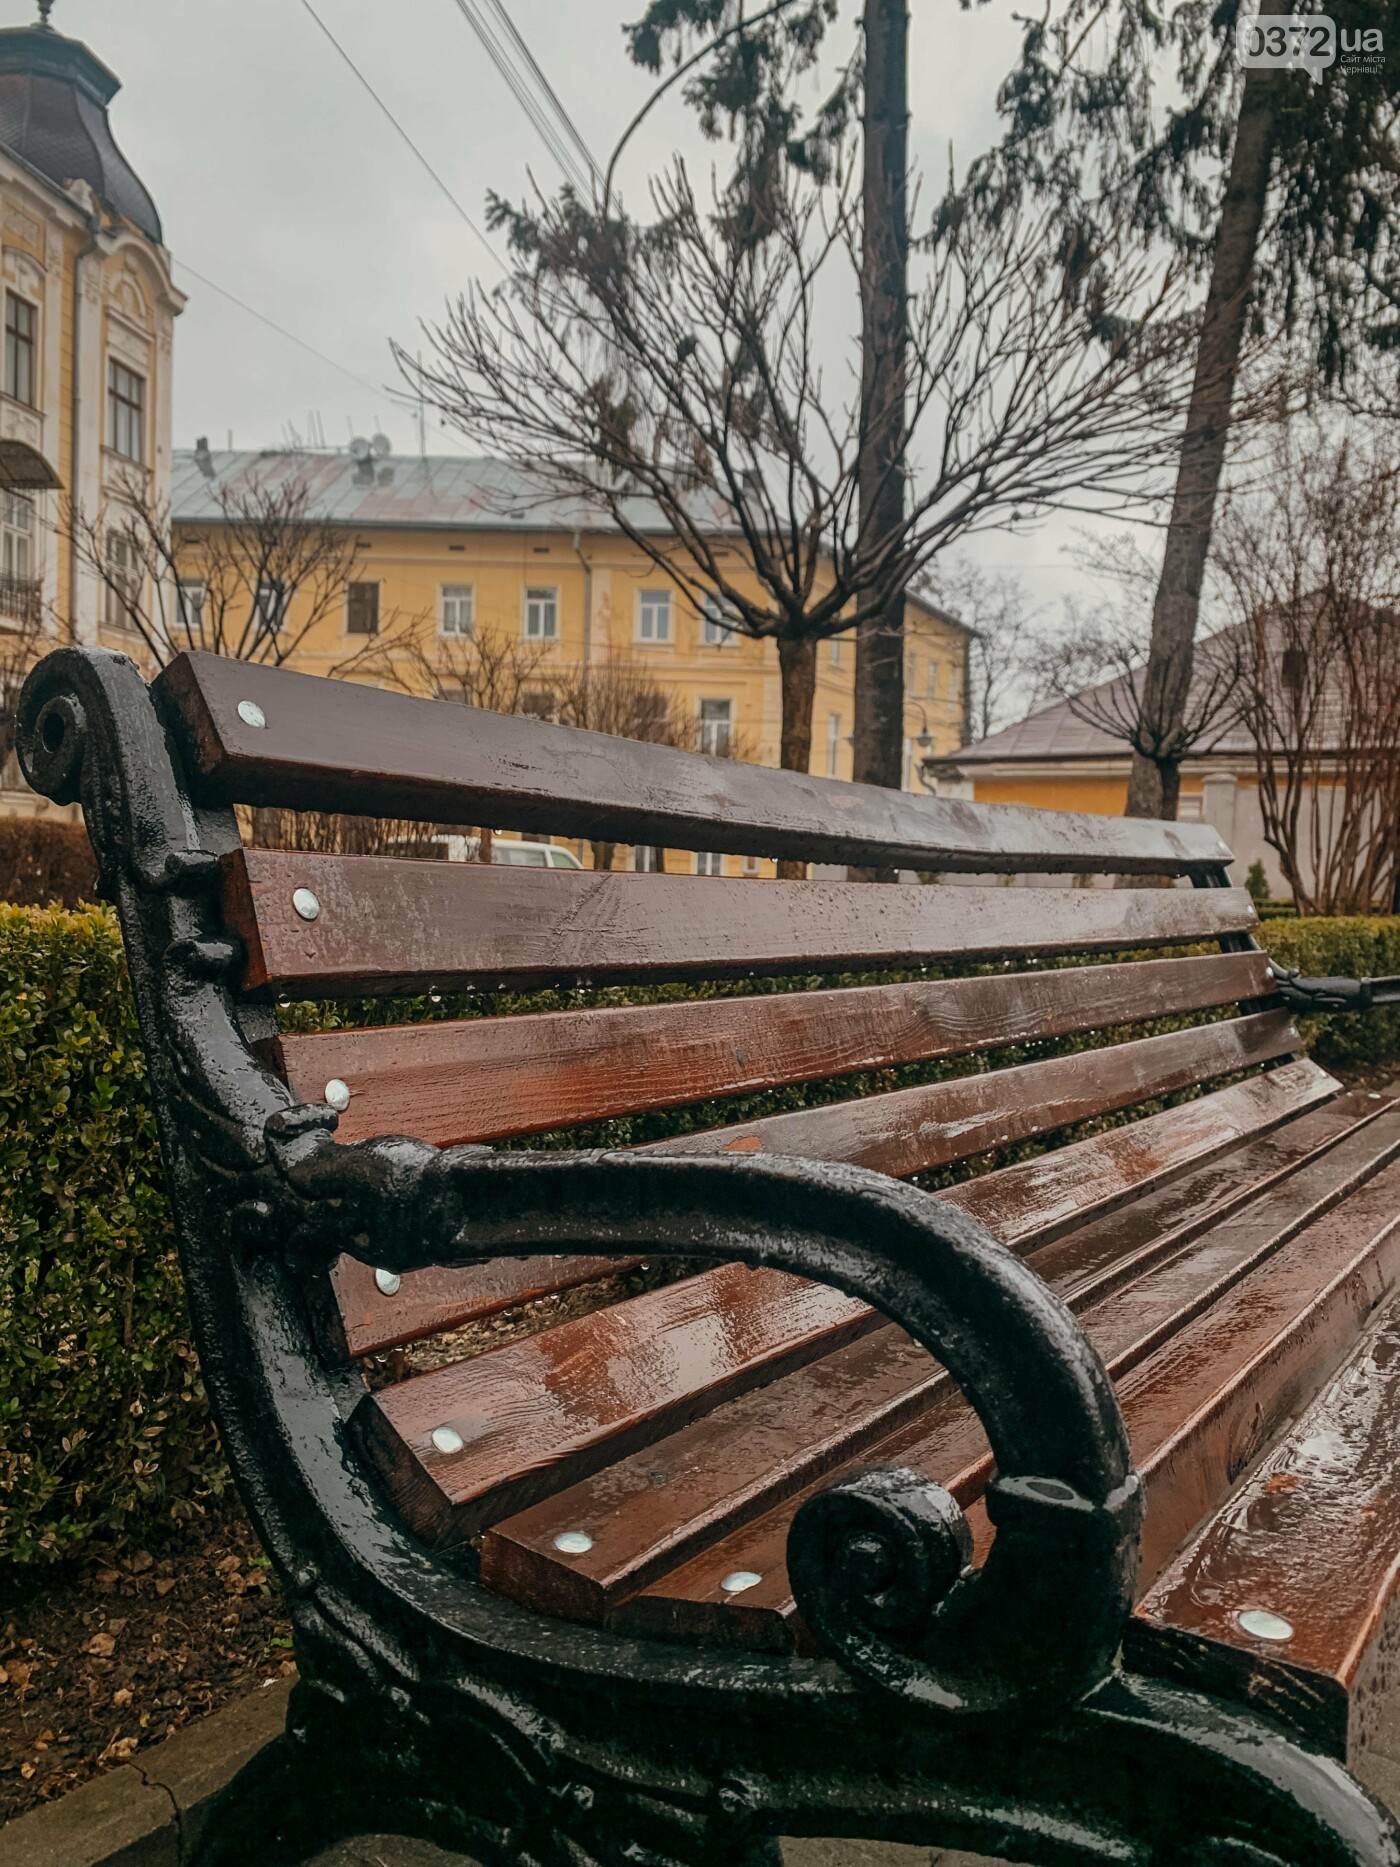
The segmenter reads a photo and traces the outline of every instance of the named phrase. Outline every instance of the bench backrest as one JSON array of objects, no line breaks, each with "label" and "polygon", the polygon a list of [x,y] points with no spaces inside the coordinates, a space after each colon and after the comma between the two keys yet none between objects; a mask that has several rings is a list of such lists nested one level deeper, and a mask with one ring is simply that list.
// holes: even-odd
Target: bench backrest
[{"label": "bench backrest", "polygon": [[[1140,875],[1142,887],[908,885],[546,870],[241,848],[222,857],[223,916],[242,941],[244,1001],[685,981],[703,994],[714,980],[961,966],[968,975],[792,990],[301,1035],[263,1033],[262,1049],[300,1098],[339,1107],[342,1139],[405,1133],[440,1144],[499,1140],[833,1079],[837,1087],[787,1112],[744,1121],[742,1104],[698,1112],[692,1130],[648,1144],[665,1150],[767,1151],[849,1161],[908,1178],[1291,1057],[1299,1041],[1251,935],[1257,919],[1248,894],[1225,884],[1229,852],[1210,826],[1046,812],[903,794],[739,763],[196,654],[175,661],[158,682],[199,805],[267,805],[461,823],[671,848],[978,876]],[[366,1354],[598,1274],[598,1262],[530,1260],[391,1279],[345,1258],[335,1270],[333,1331],[343,1352]],[[1029,1046],[1009,1067],[893,1086],[874,1073]],[[1270,1121],[1319,1093],[1316,1081],[1280,1084]],[[1035,1046],[1096,1031],[1115,1040],[1048,1056]],[[1198,1014],[1207,1020],[1148,1035],[1141,1026]],[[1122,1158],[1124,1189],[1151,1164]],[[1153,957],[1061,965],[1147,949]]]}]

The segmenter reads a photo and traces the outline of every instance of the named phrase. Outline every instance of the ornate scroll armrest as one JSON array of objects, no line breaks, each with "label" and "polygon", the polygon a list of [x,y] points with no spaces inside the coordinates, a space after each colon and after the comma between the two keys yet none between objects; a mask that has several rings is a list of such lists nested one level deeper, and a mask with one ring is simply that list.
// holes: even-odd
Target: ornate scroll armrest
[{"label": "ornate scroll armrest", "polygon": [[283,1122],[269,1142],[300,1208],[304,1240],[325,1226],[324,1253],[343,1250],[396,1272],[502,1254],[657,1252],[770,1266],[835,1286],[892,1316],[946,1366],[985,1426],[997,1466],[985,1498],[997,1534],[983,1566],[973,1568],[971,1534],[958,1502],[923,1474],[886,1468],[851,1477],[810,1498],[796,1518],[789,1539],[789,1570],[800,1613],[819,1643],[866,1683],[942,1716],[1049,1710],[1090,1692],[1111,1669],[1134,1592],[1142,1496],[1110,1378],[1066,1307],[977,1221],[920,1191],[862,1169],[783,1158],[504,1153],[469,1147],[442,1151],[402,1138],[338,1146],[323,1125]]},{"label": "ornate scroll armrest", "polygon": [[1270,970],[1279,994],[1290,1008],[1304,1012],[1339,1011],[1362,1011],[1400,1004],[1400,975],[1361,978],[1304,976],[1298,971],[1272,960]]}]

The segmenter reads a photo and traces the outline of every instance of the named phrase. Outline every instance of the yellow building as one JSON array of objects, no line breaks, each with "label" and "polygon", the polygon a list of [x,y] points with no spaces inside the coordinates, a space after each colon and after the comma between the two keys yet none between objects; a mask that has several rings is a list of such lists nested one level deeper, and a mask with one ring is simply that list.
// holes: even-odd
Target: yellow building
[{"label": "yellow building", "polygon": [[[516,646],[527,668],[528,702],[546,714],[569,672],[625,655],[679,701],[695,723],[697,744],[777,765],[782,702],[776,648],[725,628],[719,613],[700,614],[632,541],[522,483],[518,474],[489,459],[224,452],[176,454],[172,509],[189,605],[203,601],[200,555],[240,484],[271,492],[289,476],[305,482],[307,517],[344,529],[357,551],[343,596],[300,636],[298,597],[292,594],[281,626],[297,644],[288,664],[316,674],[338,674],[371,641],[409,633],[449,660],[455,643],[473,635]],[[959,622],[911,597],[906,620],[906,787],[918,789],[923,754],[952,754],[962,742],[967,632]],[[851,777],[855,647],[851,638],[833,638],[818,649],[811,768],[817,774]],[[738,858],[725,860],[730,873],[743,868]]]},{"label": "yellow building", "polygon": [[8,719],[22,666],[55,641],[102,640],[106,606],[103,581],[83,560],[67,519],[72,504],[96,527],[121,487],[133,483],[155,502],[169,496],[173,322],[185,301],[174,285],[157,208],[114,142],[107,112],[120,81],[86,46],[55,31],[46,21],[52,0],[43,0],[38,24],[0,31],[0,266],[4,329],[0,400],[0,812],[49,809],[23,786],[9,751]]}]

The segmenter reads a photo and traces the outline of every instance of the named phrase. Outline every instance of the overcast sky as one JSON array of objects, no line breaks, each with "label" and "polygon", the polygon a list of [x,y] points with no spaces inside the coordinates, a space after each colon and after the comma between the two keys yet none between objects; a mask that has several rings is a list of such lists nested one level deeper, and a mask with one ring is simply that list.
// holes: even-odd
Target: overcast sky
[{"label": "overcast sky", "polygon": [[[419,327],[472,277],[499,278],[499,268],[341,60],[301,0],[56,0],[54,26],[87,42],[123,80],[111,113],[117,139],[155,198],[188,305],[175,330],[175,445],[206,435],[214,447],[280,445],[318,416],[331,445],[382,428],[399,451],[417,451],[417,417],[393,401],[389,338],[414,347]],[[532,171],[549,190],[561,180],[554,161],[452,0],[312,0],[318,13],[405,127],[466,213],[481,226],[488,189],[519,197]],[[1015,56],[1018,36],[1009,0],[963,11],[957,0],[918,0],[911,35],[913,150],[931,202],[946,171],[950,144],[960,168],[994,135],[996,84]],[[621,26],[640,12],[644,0],[507,0],[518,28],[601,162],[653,84],[626,59]],[[1028,539],[980,539],[973,549],[980,562],[1021,569],[1034,600],[1057,606],[1063,592],[1086,584],[1061,551],[1073,528],[1055,520]],[[704,151],[688,112],[673,93],[630,144],[620,175],[635,198],[646,175],[678,150]],[[228,301],[217,286],[323,354],[325,362]],[[34,17],[30,0],[0,0],[0,18],[13,25]],[[428,451],[469,451],[429,419]],[[849,0],[833,44],[849,46],[853,8]]]}]

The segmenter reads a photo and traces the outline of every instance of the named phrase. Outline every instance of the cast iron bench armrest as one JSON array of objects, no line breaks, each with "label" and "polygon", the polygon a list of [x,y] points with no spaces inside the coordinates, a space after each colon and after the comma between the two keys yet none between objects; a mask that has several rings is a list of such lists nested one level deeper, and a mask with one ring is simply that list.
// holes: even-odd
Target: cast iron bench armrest
[{"label": "cast iron bench armrest", "polygon": [[1272,970],[1279,994],[1290,1008],[1305,1012],[1338,1011],[1362,1011],[1400,1004],[1400,975],[1355,978],[1339,977],[1307,977],[1297,970],[1272,961]]}]

